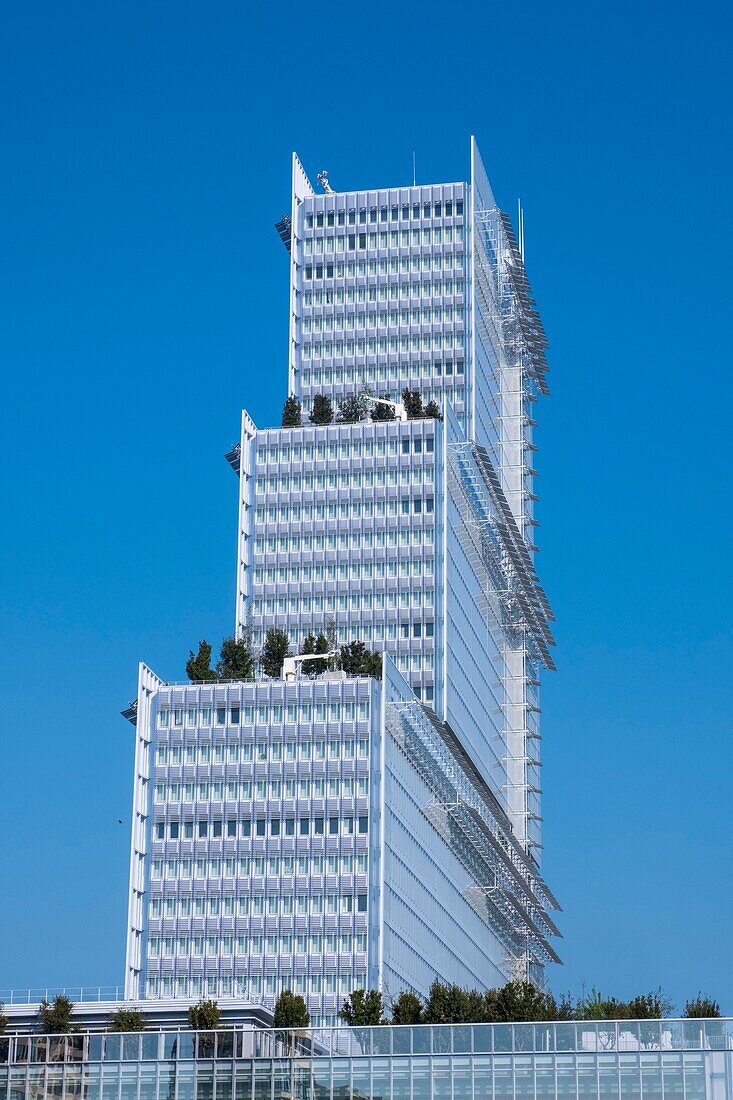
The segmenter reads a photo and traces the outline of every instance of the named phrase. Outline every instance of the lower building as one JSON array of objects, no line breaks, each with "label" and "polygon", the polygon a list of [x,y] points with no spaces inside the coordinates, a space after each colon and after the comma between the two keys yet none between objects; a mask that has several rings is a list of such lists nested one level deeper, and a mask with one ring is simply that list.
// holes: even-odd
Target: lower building
[{"label": "lower building", "polygon": [[288,1032],[236,1027],[207,1034],[175,1029],[122,1034],[77,1033],[65,1036],[16,1035],[0,1037],[0,1100],[37,1100],[41,1097],[74,1097],[83,1100],[403,1100],[486,1100],[499,1097],[532,1100],[660,1100],[730,1100],[733,1096],[733,1020],[649,1020],[566,1023],[422,1026],[315,1030]]},{"label": "lower building", "polygon": [[500,986],[511,974],[513,960],[528,961],[530,972],[557,958],[547,939],[557,931],[548,911],[557,905],[524,847],[516,839],[506,812],[448,724],[420,702],[389,656],[384,656],[382,679],[326,673],[314,679],[167,685],[142,665],[136,706],[129,716],[136,726],[136,757],[126,986],[128,1000],[239,996],[271,1010],[284,987],[304,996],[314,1025],[334,1024],[344,998],[357,988],[380,988],[389,998],[408,988],[424,996],[434,978],[470,988]]}]

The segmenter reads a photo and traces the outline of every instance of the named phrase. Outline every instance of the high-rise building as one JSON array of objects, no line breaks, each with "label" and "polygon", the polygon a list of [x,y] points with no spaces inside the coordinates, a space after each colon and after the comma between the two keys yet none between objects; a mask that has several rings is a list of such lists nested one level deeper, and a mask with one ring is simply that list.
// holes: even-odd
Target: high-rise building
[{"label": "high-rise building", "polygon": [[241,440],[227,457],[240,478],[236,633],[259,652],[270,629],[286,631],[293,654],[302,652],[307,635],[322,634],[333,648],[357,642],[383,658],[315,674],[305,662],[254,680],[167,685],[142,665],[135,708],[136,749],[126,988],[128,998],[240,994],[270,1007],[285,986],[305,996],[314,1025],[332,1024],[343,997],[358,986],[425,993],[434,977],[465,986],[492,987],[519,973],[540,980],[553,949],[555,899],[541,876],[539,676],[551,666],[550,608],[534,569],[533,431],[536,399],[546,391],[545,341],[511,223],[496,205],[475,141],[471,142],[471,182],[347,192],[315,192],[295,155],[291,211],[277,225],[290,257],[289,393],[302,405],[301,425],[261,429],[243,412]]}]

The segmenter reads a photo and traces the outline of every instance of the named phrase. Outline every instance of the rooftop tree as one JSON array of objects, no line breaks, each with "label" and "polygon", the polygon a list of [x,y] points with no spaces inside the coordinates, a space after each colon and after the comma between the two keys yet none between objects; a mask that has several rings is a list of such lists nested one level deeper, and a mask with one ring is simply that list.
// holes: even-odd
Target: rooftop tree
[{"label": "rooftop tree", "polygon": [[313,401],[312,410],[309,418],[311,423],[318,425],[330,425],[333,421],[333,409],[331,400],[327,395],[319,394],[315,394]]},{"label": "rooftop tree", "polygon": [[380,1026],[388,1022],[384,1017],[384,1006],[381,992],[377,990],[365,990],[359,987],[344,1001],[338,1015],[348,1027],[367,1027]]},{"label": "rooftop tree", "polygon": [[113,1032],[140,1032],[145,1030],[145,1019],[143,1015],[139,1010],[133,1009],[119,1008],[110,1018],[108,1024],[108,1031]]},{"label": "rooftop tree", "polygon": [[289,428],[300,427],[302,417],[301,404],[295,396],[291,395],[286,400],[283,407],[282,420],[282,428]]},{"label": "rooftop tree", "polygon": [[272,627],[267,631],[260,657],[260,664],[264,672],[268,676],[276,678],[281,676],[284,659],[290,655],[289,640],[287,633],[279,628]]},{"label": "rooftop tree", "polygon": [[427,402],[424,408],[424,416],[427,418],[432,418],[442,420],[442,415],[439,406],[433,399]]},{"label": "rooftop tree", "polygon": [[191,650],[186,665],[186,675],[192,682],[203,681],[212,681],[217,679],[217,675],[215,671],[211,666],[211,660],[212,646],[202,639],[199,643],[198,653],[195,657]]},{"label": "rooftop tree", "polygon": [[40,1002],[38,1013],[39,1030],[46,1034],[62,1034],[70,1032],[72,1028],[71,1018],[74,1008],[73,1002],[67,997],[63,995],[56,995],[51,1002],[45,999]]},{"label": "rooftop tree", "polygon": [[548,1020],[557,1018],[557,1006],[552,994],[543,991],[531,982],[524,980],[507,982],[503,987],[489,991],[485,996],[486,1010],[486,1018],[493,1022],[515,1022]]},{"label": "rooftop tree", "polygon": [[365,419],[368,411],[368,405],[364,393],[347,396],[344,400],[339,403],[339,409],[337,418],[339,423],[356,423]]},{"label": "rooftop tree", "polygon": [[221,1011],[216,1000],[212,999],[200,999],[197,1003],[189,1006],[188,1013],[188,1018],[189,1026],[194,1030],[214,1030],[218,1027],[221,1016]]},{"label": "rooftop tree", "polygon": [[382,658],[379,652],[369,650],[362,641],[353,641],[349,644],[340,646],[340,661],[341,667],[349,676],[356,676],[361,675],[381,678],[382,672]]},{"label": "rooftop tree", "polygon": [[[305,654],[316,654],[329,652],[329,641],[325,634],[320,632],[316,635],[311,632],[304,639],[302,651]],[[325,659],[321,661],[317,660],[309,661],[302,666],[305,671],[314,674],[321,674],[327,670],[329,661]]]},{"label": "rooftop tree", "polygon": [[[371,420],[375,422],[384,421],[393,421],[395,418],[395,409],[390,405],[378,403],[371,408]],[[392,401],[391,394],[383,394],[381,398]]]},{"label": "rooftop tree", "polygon": [[697,997],[687,1001],[685,1005],[684,1017],[688,1018],[720,1018],[721,1014],[719,1003],[698,993]]},{"label": "rooftop tree", "polygon": [[423,1004],[421,998],[415,993],[403,990],[392,1004],[392,1023],[396,1025],[415,1025],[422,1022]]},{"label": "rooftop tree", "polygon": [[409,419],[421,418],[426,414],[423,407],[422,396],[418,390],[412,390],[405,388],[402,394],[402,401]]},{"label": "rooftop tree", "polygon": [[310,1021],[309,1014],[303,997],[292,993],[291,989],[283,989],[276,1002],[274,1010],[273,1026],[277,1029],[293,1029],[308,1028]]},{"label": "rooftop tree", "polygon": [[223,640],[220,653],[220,658],[216,667],[216,673],[219,679],[250,681],[254,679],[254,658],[249,640],[245,638],[238,640],[234,636]]}]

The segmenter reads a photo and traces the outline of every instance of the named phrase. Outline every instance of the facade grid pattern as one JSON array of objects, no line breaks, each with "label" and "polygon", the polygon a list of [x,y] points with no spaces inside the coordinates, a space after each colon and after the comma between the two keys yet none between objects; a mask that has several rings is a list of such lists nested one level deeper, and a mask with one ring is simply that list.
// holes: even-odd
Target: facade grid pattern
[{"label": "facade grid pattern", "polygon": [[[293,682],[261,675],[247,683],[172,686],[141,665],[137,701],[123,713],[137,727],[126,988],[128,998],[243,996],[269,1009],[285,986],[304,996],[314,1024],[333,1024],[344,997],[359,986],[426,994],[433,978],[486,989],[520,973],[540,980],[554,953],[553,897],[540,876],[541,812],[538,684],[540,667],[550,667],[549,606],[534,573],[533,403],[544,390],[544,339],[509,223],[497,208],[476,144],[472,140],[470,182],[316,195],[295,155],[291,213],[277,224],[290,264],[289,392],[302,403],[302,424],[292,428],[259,428],[244,411],[240,439],[226,457],[240,479],[235,633],[259,651],[270,628],[284,629],[296,654],[309,634],[325,633],[334,645],[360,642],[382,655],[382,679],[296,672]],[[308,420],[314,394],[330,396],[334,406],[364,388],[398,399],[405,387],[439,403],[441,417],[317,425]]]}]

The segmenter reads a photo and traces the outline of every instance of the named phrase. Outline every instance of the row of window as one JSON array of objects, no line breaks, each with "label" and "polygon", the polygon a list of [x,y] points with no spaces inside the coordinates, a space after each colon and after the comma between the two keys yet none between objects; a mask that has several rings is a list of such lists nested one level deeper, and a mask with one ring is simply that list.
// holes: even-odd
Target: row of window
[{"label": "row of window", "polygon": [[[303,266],[305,281],[350,277],[354,277],[357,273],[357,266],[354,262],[344,263],[327,262],[314,264],[308,263]],[[420,256],[420,269],[424,272],[456,272],[463,269],[464,259],[464,252],[460,249],[455,251],[451,250],[441,254],[437,253]],[[391,286],[389,298],[393,299],[398,296]],[[413,262],[412,271],[417,270]]]},{"label": "row of window", "polygon": [[[455,373],[457,382],[464,383],[464,360],[448,360],[427,358],[423,360],[418,359],[407,363],[395,360],[385,363],[361,365],[351,364],[343,369],[317,366],[302,368],[301,379],[303,386],[328,386],[357,381],[363,383],[386,383],[393,393],[399,393],[407,381],[413,379],[451,377]],[[463,388],[453,391],[442,385],[439,391],[421,392],[424,401],[433,400],[439,401],[443,395],[453,402],[464,399]]]},{"label": "row of window", "polygon": [[301,330],[305,333],[314,333],[360,329],[392,328],[437,324],[462,323],[464,312],[460,307],[435,307],[419,309],[373,313],[337,313],[333,316],[328,313],[324,316],[304,317],[301,323]]},{"label": "row of window", "polygon": [[[404,454],[404,445],[394,433],[390,438],[367,439],[351,438],[324,440],[314,443],[281,443],[262,443],[257,450],[257,463],[299,463],[303,461],[344,460],[390,456],[395,457],[402,448]],[[418,442],[424,443],[425,453],[434,453],[434,439],[432,435],[424,437],[415,434],[415,453],[421,453],[417,446]]]},{"label": "row of window", "polygon": [[292,584],[349,580],[356,581],[387,578],[432,576],[434,571],[434,558],[417,558],[383,561],[360,561],[345,563],[328,562],[324,564],[306,565],[255,567],[253,571],[253,584]]},{"label": "row of window", "polygon": [[[249,999],[256,1000],[264,995],[272,1001],[283,987],[283,977],[279,973],[265,975],[254,973],[246,977],[242,975],[228,976],[209,975],[205,977],[171,976],[149,978],[146,983],[146,994],[148,998],[180,996],[193,998],[207,995],[227,996],[232,994]],[[350,972],[337,975],[324,974],[324,993],[348,996],[354,988],[367,988],[366,973],[362,971]],[[288,977],[287,986],[296,993],[304,996],[308,994],[308,974],[294,974]],[[336,1026],[341,1022],[335,1013],[323,1016],[311,1016],[311,1026]]]},{"label": "row of window", "polygon": [[[229,838],[243,837],[270,838],[302,836],[349,836],[355,833],[366,835],[368,831],[368,815],[360,815],[354,820],[353,816],[305,817],[286,817],[282,819],[278,816],[268,818],[244,819],[229,818],[225,821],[220,819],[157,821],[154,827],[156,839],[201,839],[209,837],[220,838],[225,835]],[[350,780],[351,797],[354,793],[354,781]]]},{"label": "row of window", "polygon": [[[156,783],[154,789],[154,801],[158,806],[172,803],[215,802],[226,802],[272,799],[346,798],[367,797],[367,777],[362,776],[354,779],[317,778],[256,780],[243,779],[222,781]],[[219,829],[211,833],[215,836],[222,836],[220,822]],[[206,832],[199,835],[207,836]]]},{"label": "row of window", "polygon": [[[242,955],[246,956],[308,954],[308,955],[365,953],[367,949],[367,933],[344,932],[308,935],[286,933],[279,935],[275,933],[266,934],[207,936],[194,935],[151,937],[148,942],[148,958],[171,958],[184,957],[190,954],[195,956]],[[322,988],[321,975],[312,975],[310,991],[320,993]]]},{"label": "row of window", "polygon": [[[411,608],[417,610],[432,609],[434,605],[434,589],[414,589],[386,592],[381,591],[346,594],[327,593],[326,595],[297,597],[278,597],[252,598],[251,608],[254,616],[269,615],[267,616],[304,615],[354,612],[369,613],[373,611],[407,610]],[[359,633],[364,634],[360,626]]]},{"label": "row of window", "polygon": [[426,246],[459,243],[464,242],[464,229],[462,225],[454,226],[439,226],[376,232],[361,231],[352,233],[316,235],[304,239],[302,252],[305,256],[343,253],[376,249],[422,247]]},{"label": "row of window", "polygon": [[[195,860],[195,875],[191,874],[191,867],[185,875],[179,866],[184,860],[157,860],[158,879],[170,882],[179,878],[224,879],[259,877],[277,878],[298,876],[311,878],[325,875],[363,875],[367,873],[367,852],[343,853],[327,853],[264,856],[260,855]],[[153,897],[150,902],[150,919],[175,918],[234,917],[291,916],[297,913],[308,913],[307,900],[293,901],[293,894],[272,893],[266,898],[261,894],[215,897]]]},{"label": "row of window", "polygon": [[[278,493],[295,493],[340,489],[382,488],[386,486],[413,485],[421,481],[433,484],[435,472],[433,462],[426,465],[421,465],[386,468],[382,467],[361,470],[355,469],[330,470],[326,472],[256,477],[256,493],[272,496]],[[406,437],[405,442],[409,445],[410,440]]]},{"label": "row of window", "polygon": [[[201,743],[192,742],[174,745],[159,744],[156,749],[156,765],[232,764],[273,761],[348,760],[368,758],[369,744],[367,739],[354,740],[347,738],[327,742],[322,740],[284,741],[274,740],[270,745],[266,739],[257,742]],[[207,708],[187,707],[173,709],[173,727],[180,727],[185,722],[187,728],[196,727],[201,721],[201,716]],[[288,704],[285,710],[287,722],[310,721],[313,713],[313,705],[305,703],[298,707],[294,704]],[[254,711],[258,722],[268,723],[271,715],[278,716],[281,722],[283,707],[259,705],[255,708],[245,707],[246,712]],[[159,714],[159,726],[167,729],[169,718],[164,709]],[[321,708],[327,704],[317,704]]]},{"label": "row of window", "polygon": [[366,207],[335,211],[307,212],[304,218],[305,228],[350,224],[349,225],[370,223],[416,220],[422,218],[463,216],[463,200],[446,200],[437,202],[409,203],[379,207],[373,206],[367,211]]},{"label": "row of window", "polygon": [[[366,286],[328,288],[302,291],[302,308],[309,311],[314,307],[384,301],[390,296],[383,286],[370,285]],[[463,295],[465,290],[465,279],[444,279],[413,281],[409,284],[411,288],[409,297],[426,299],[433,298],[447,298]],[[408,258],[392,259],[357,264],[359,275],[388,274],[409,273],[410,267]],[[413,256],[413,265],[417,263],[417,258]],[[413,266],[413,271],[417,271],[417,267]]]},{"label": "row of window", "polygon": [[[308,722],[348,722],[369,720],[369,699],[362,698],[357,701],[332,700],[328,702],[272,704],[264,703],[226,706],[220,705],[215,706],[161,707],[158,712],[158,727],[164,729],[183,726],[185,713],[187,726],[206,726],[217,725],[279,725],[283,723]],[[368,742],[362,739],[357,742],[349,739],[329,742],[328,754],[337,757],[351,753],[356,743],[359,755],[368,753]],[[314,751],[314,758],[325,758],[325,742],[316,741]],[[285,759],[295,759],[288,754],[295,753],[296,741],[285,742]],[[217,755],[223,752],[223,745],[213,747],[215,762],[221,762]]]},{"label": "row of window", "polygon": [[260,525],[266,523],[297,523],[310,520],[325,520],[394,517],[398,515],[419,514],[433,515],[434,511],[434,496],[397,499],[366,500],[364,501],[348,500],[311,505],[289,504],[258,506],[255,511],[256,523]]},{"label": "row of window", "polygon": [[257,536],[254,543],[254,551],[256,555],[279,553],[286,554],[299,554],[311,552],[373,549],[427,545],[432,546],[434,542],[434,530],[415,527],[410,529],[365,531],[332,531],[321,534]]},{"label": "row of window", "polygon": [[370,355],[404,354],[410,352],[423,352],[450,351],[462,349],[464,345],[464,337],[462,333],[427,333],[422,335],[418,334],[341,341],[312,343],[306,339],[301,348],[301,356],[304,361],[324,358],[328,359]]},{"label": "row of window", "polygon": [[193,917],[212,917],[281,916],[336,915],[347,916],[353,913],[366,913],[367,897],[366,893],[350,893],[302,894],[273,894],[266,898],[262,895],[246,895],[238,897],[227,896],[220,898],[194,899],[194,902],[205,902],[203,913],[197,914],[194,907]]}]

